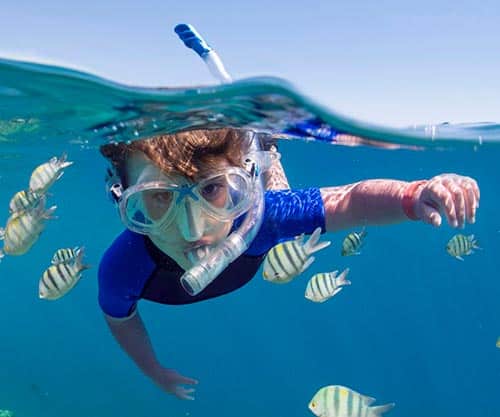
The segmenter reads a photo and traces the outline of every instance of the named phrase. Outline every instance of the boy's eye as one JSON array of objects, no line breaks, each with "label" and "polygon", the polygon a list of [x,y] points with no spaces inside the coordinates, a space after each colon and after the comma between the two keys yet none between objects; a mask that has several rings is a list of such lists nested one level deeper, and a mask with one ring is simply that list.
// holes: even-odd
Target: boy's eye
[{"label": "boy's eye", "polygon": [[223,184],[213,183],[212,183],[203,187],[201,191],[202,196],[206,199],[209,200],[217,198],[222,192],[224,187]]},{"label": "boy's eye", "polygon": [[148,198],[157,203],[164,204],[168,204],[170,203],[172,199],[172,195],[170,192],[164,191],[156,191],[148,193]]}]

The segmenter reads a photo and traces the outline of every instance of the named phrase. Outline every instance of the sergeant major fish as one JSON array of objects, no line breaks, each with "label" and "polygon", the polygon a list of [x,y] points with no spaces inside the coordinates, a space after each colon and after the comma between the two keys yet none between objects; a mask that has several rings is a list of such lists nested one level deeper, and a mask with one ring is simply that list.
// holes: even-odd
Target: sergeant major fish
[{"label": "sergeant major fish", "polygon": [[457,234],[451,238],[446,247],[448,254],[462,261],[464,260],[461,256],[473,254],[473,249],[481,249],[478,245],[473,234],[468,236],[461,234]]},{"label": "sergeant major fish", "polygon": [[391,409],[396,405],[393,403],[377,406],[369,406],[375,402],[375,398],[360,394],[355,391],[343,386],[336,385],[332,385],[321,388],[313,397],[308,406],[312,413],[319,417],[378,417]]},{"label": "sergeant major fish", "polygon": [[36,241],[42,232],[45,226],[45,220],[54,218],[53,214],[57,207],[53,206],[46,210],[43,206],[38,206],[32,210],[15,213],[10,217],[5,228],[0,230],[0,239],[4,239],[4,245],[0,257],[5,254],[14,255],[21,255],[27,252]]},{"label": "sergeant major fish", "polygon": [[361,232],[357,233],[358,232],[353,232],[347,235],[344,239],[342,244],[341,255],[346,256],[358,255],[361,253],[360,250],[364,242],[364,238],[366,237],[367,233],[364,228]]},{"label": "sergeant major fish", "polygon": [[66,154],[63,154],[60,158],[52,157],[49,161],[38,166],[32,173],[29,184],[29,187],[31,191],[42,194],[46,192],[50,186],[64,174],[63,169],[73,164],[73,162],[66,161]]},{"label": "sergeant major fish", "polygon": [[79,252],[83,250],[83,248],[76,247],[74,248],[62,248],[57,250],[54,254],[51,261],[52,264],[55,265],[62,263],[66,263],[71,262],[75,260],[79,253]]},{"label": "sergeant major fish", "polygon": [[45,207],[45,196],[41,194],[35,193],[28,189],[19,191],[14,195],[10,201],[9,206],[10,213],[12,214],[16,212],[24,211],[32,209],[36,207],[40,204]]},{"label": "sergeant major fish", "polygon": [[314,231],[306,243],[304,243],[304,233],[293,240],[280,243],[276,245],[268,252],[264,261],[263,270],[263,275],[264,279],[274,283],[285,283],[289,282],[296,276],[303,272],[314,262],[315,258],[311,254],[320,250],[330,245],[331,241],[318,242],[321,232],[321,228],[317,227]]},{"label": "sergeant major fish", "polygon": [[350,281],[346,279],[349,272],[349,268],[347,268],[337,277],[337,271],[315,274],[308,282],[305,292],[305,297],[311,301],[321,303],[331,298],[341,291],[344,286],[352,285]]},{"label": "sergeant major fish", "polygon": [[44,272],[39,282],[39,296],[41,299],[54,300],[60,298],[70,291],[79,281],[83,271],[90,268],[89,264],[84,266],[83,261],[84,251],[82,247],[72,263],[61,263],[49,266]]}]

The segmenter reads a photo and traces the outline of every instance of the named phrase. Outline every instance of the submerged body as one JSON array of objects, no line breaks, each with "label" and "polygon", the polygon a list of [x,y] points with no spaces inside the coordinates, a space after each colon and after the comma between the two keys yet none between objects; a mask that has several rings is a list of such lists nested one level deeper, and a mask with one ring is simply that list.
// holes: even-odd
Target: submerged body
[{"label": "submerged body", "polygon": [[[318,228],[324,233],[360,226],[396,223],[411,219],[439,226],[443,215],[454,228],[474,221],[479,199],[479,190],[474,180],[452,174],[439,175],[430,179],[411,183],[395,180],[368,180],[346,185],[302,190],[268,190],[263,194],[265,202],[260,226],[248,249],[234,259],[210,285],[194,296],[187,293],[179,282],[185,272],[203,263],[203,258],[214,252],[250,218],[248,208],[259,194],[254,191],[261,171],[257,163],[249,169],[245,163],[249,157],[245,131],[235,129],[202,129],[179,132],[173,135],[157,136],[127,144],[121,143],[104,145],[100,151],[110,162],[118,182],[107,184],[122,221],[130,231],[124,232],[104,254],[99,269],[99,302],[113,336],[141,370],[165,391],[183,399],[192,399],[193,386],[198,382],[162,365],[157,358],[137,306],[138,300],[145,299],[164,304],[183,304],[200,301],[222,295],[241,287],[254,276],[267,252],[274,246],[302,234],[311,234]],[[233,173],[238,183],[244,185],[245,193],[234,192],[242,187],[234,187]],[[300,260],[299,272],[308,261]],[[456,195],[462,196],[460,204],[454,202]]]}]

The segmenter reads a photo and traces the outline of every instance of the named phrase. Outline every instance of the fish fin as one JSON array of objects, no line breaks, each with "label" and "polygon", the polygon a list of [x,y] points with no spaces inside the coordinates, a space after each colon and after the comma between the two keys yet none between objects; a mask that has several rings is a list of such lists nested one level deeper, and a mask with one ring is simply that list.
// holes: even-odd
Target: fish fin
[{"label": "fish fin", "polygon": [[5,230],[4,228],[0,228],[0,240],[3,240],[5,236]]},{"label": "fish fin", "polygon": [[367,396],[362,396],[362,401],[364,405],[369,406],[375,402],[376,400],[375,398]]},{"label": "fish fin", "polygon": [[360,238],[363,239],[368,235],[368,232],[366,230],[366,226],[364,226],[360,233]]},{"label": "fish fin", "polygon": [[5,256],[5,252],[4,254],[3,250],[0,250],[0,263],[1,261]]},{"label": "fish fin", "polygon": [[303,246],[305,251],[307,255],[309,255],[326,247],[330,245],[331,243],[330,241],[320,242],[319,241],[321,234],[321,228],[319,227],[314,230],[314,231],[307,241]]},{"label": "fish fin", "polygon": [[456,255],[458,256],[455,256],[455,258],[461,261],[465,261],[464,260],[461,256]]},{"label": "fish fin", "polygon": [[387,404],[373,407],[370,407],[371,412],[373,417],[378,417],[382,415],[384,413],[391,410],[395,405],[395,403],[391,403]]},{"label": "fish fin", "polygon": [[307,260],[302,267],[299,273],[302,273],[314,262],[315,258],[316,257],[312,256],[311,257],[307,259]]}]

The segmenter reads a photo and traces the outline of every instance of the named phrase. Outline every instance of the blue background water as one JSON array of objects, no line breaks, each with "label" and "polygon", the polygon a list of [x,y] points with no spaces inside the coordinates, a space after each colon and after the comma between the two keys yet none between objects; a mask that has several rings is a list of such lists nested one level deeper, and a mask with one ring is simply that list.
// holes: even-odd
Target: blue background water
[{"label": "blue background water", "polygon": [[[438,229],[417,223],[370,228],[362,256],[343,258],[339,253],[343,233],[332,234],[333,246],[320,253],[308,273],[350,267],[352,286],[325,304],[312,304],[303,297],[306,275],[286,286],[274,286],[264,281],[259,273],[249,285],[224,297],[184,307],[168,307],[142,301],[140,308],[162,363],[200,380],[195,402],[182,402],[166,395],[146,379],[125,356],[109,334],[96,301],[96,268],[101,254],[122,228],[113,209],[104,196],[102,180],[104,165],[93,150],[69,153],[75,163],[53,188],[51,202],[58,205],[59,219],[50,222],[35,247],[23,257],[8,257],[0,264],[3,300],[0,381],[0,407],[14,409],[19,416],[188,416],[307,416],[307,403],[321,385],[343,384],[385,402],[396,401],[396,407],[389,415],[409,417],[427,415],[454,416],[499,416],[500,410],[497,400],[500,353],[494,344],[500,332],[498,323],[500,290],[497,252],[500,236],[497,218],[498,148],[482,148],[478,151],[426,152],[396,151],[335,147],[317,143],[286,142],[281,145],[284,164],[291,184],[296,187],[343,184],[366,178],[426,178],[442,172],[457,172],[477,178],[483,196],[475,225],[467,226],[465,233],[475,233],[484,249],[460,262],[446,255],[445,244],[455,232],[446,225]],[[86,245],[88,262],[94,266],[71,293],[55,303],[37,298],[38,279],[56,247]],[[6,209],[10,195],[26,184],[31,170],[1,170],[0,206]],[[33,166],[64,149],[43,149],[32,159]]]},{"label": "blue background water", "polygon": [[[182,402],[160,391],[138,371],[110,336],[97,303],[96,269],[101,255],[122,228],[112,205],[105,198],[103,183],[105,164],[94,146],[33,135],[22,140],[2,143],[0,166],[0,207],[4,207],[2,222],[8,218],[8,202],[13,193],[27,186],[32,168],[65,150],[74,164],[52,188],[49,202],[58,205],[58,219],[49,222],[47,228],[31,251],[22,257],[6,257],[0,265],[3,313],[0,317],[2,331],[0,408],[14,409],[18,416],[159,416],[285,416],[290,417],[311,415],[306,406],[319,387],[337,383],[377,398],[379,403],[396,402],[396,407],[389,415],[411,417],[427,415],[497,417],[500,413],[497,400],[500,352],[494,345],[500,333],[498,324],[500,288],[496,252],[500,239],[500,226],[497,219],[499,173],[497,166],[500,148],[495,142],[443,151],[431,149],[422,152],[333,146],[318,142],[282,141],[280,151],[292,187],[340,185],[369,178],[419,179],[445,172],[455,172],[476,178],[481,188],[482,198],[476,224],[467,226],[465,233],[475,233],[483,249],[459,263],[445,252],[446,243],[456,231],[445,225],[437,229],[417,222],[370,228],[362,256],[344,258],[339,255],[341,243],[347,231],[329,235],[334,245],[319,253],[308,273],[286,286],[275,286],[264,281],[259,273],[249,285],[227,296],[188,306],[173,307],[141,302],[140,309],[162,363],[200,381],[194,402]],[[54,303],[38,299],[38,280],[56,248],[85,245],[88,263],[93,266],[71,293]],[[307,278],[314,273],[350,266],[352,286],[325,304],[312,304],[303,297]],[[3,96],[0,106],[12,114],[19,111]],[[64,125],[64,120],[55,118],[45,131]],[[61,117],[71,117],[71,112],[60,113]]]}]

